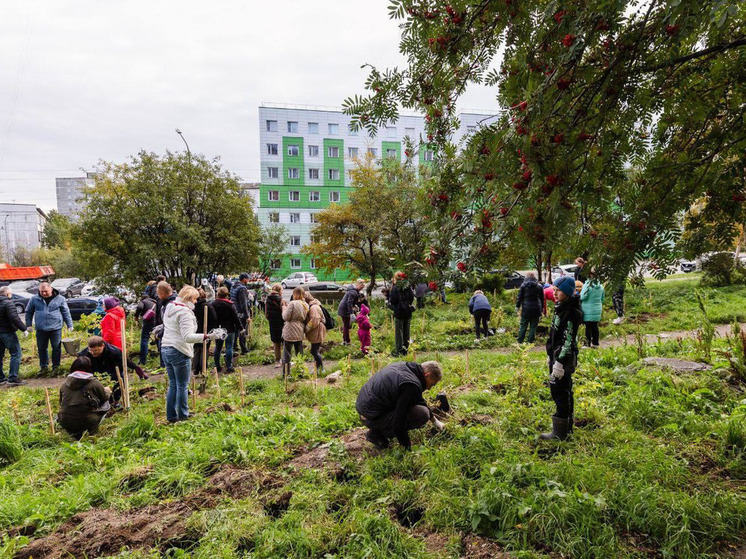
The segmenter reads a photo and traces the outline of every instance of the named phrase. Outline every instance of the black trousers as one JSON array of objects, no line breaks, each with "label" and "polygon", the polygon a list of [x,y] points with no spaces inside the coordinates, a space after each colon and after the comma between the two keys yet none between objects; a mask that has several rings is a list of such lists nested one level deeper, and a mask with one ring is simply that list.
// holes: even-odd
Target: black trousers
[{"label": "black trousers", "polygon": [[586,341],[587,345],[599,345],[599,322],[594,321],[592,322],[585,322],[585,327]]},{"label": "black trousers", "polygon": [[291,368],[291,349],[294,350],[295,354],[299,355],[303,353],[303,341],[283,341],[283,376],[290,376]]},{"label": "black trousers", "polygon": [[239,320],[241,324],[242,330],[240,330],[244,333],[239,333],[238,337],[239,341],[240,349],[243,354],[247,354],[249,351],[247,347],[247,327],[248,317],[244,315],[239,315]]},{"label": "black trousers", "polygon": [[475,310],[473,316],[474,316],[475,326],[476,338],[480,338],[480,325],[485,337],[489,336],[489,330],[488,326],[491,314],[491,310],[485,309]]},{"label": "black trousers", "polygon": [[[388,438],[392,438],[396,436],[396,425],[394,425],[394,412],[392,411],[372,420],[365,418],[362,423],[372,431],[381,436]],[[430,419],[430,411],[426,406],[418,405],[414,405],[409,411],[407,418],[407,430],[417,429],[423,427]]]},{"label": "black trousers", "polygon": [[549,364],[550,380],[550,392],[556,407],[555,416],[559,418],[572,418],[574,414],[574,401],[572,376],[576,367],[577,359],[575,356],[571,364],[565,366],[565,375],[560,379],[556,380],[551,377],[551,373],[554,362],[552,359]]},{"label": "black trousers", "polygon": [[310,352],[314,359],[319,372],[323,370],[323,360],[320,351],[321,343],[312,343],[311,345]]},{"label": "black trousers", "polygon": [[616,313],[619,318],[624,317],[624,300],[625,284],[621,284],[621,286],[613,293],[612,298],[613,306]]}]

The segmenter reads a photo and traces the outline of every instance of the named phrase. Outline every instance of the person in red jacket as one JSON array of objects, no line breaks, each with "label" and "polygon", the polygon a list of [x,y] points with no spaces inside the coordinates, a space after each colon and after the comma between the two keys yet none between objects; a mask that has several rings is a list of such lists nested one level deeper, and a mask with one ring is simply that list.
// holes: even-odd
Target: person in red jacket
[{"label": "person in red jacket", "polygon": [[361,350],[364,356],[368,354],[371,344],[371,324],[369,320],[369,314],[370,310],[368,306],[364,304],[362,304],[359,312],[356,317],[356,321],[358,325],[358,336],[361,343]]},{"label": "person in red jacket", "polygon": [[101,319],[101,337],[108,343],[122,350],[122,326],[121,322],[125,317],[124,309],[121,307],[118,299],[114,297],[104,299],[105,316]]}]

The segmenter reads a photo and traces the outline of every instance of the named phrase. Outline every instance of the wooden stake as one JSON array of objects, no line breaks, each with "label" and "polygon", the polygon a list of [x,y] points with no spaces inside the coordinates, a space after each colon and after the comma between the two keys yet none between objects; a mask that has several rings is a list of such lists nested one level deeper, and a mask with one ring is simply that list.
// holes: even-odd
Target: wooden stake
[{"label": "wooden stake", "polygon": [[214,368],[214,373],[216,381],[216,389],[218,398],[222,397],[221,396],[220,386],[219,381],[219,377],[217,368]]},{"label": "wooden stake", "polygon": [[421,334],[424,335],[425,329],[425,322],[426,316],[423,308],[422,317]]},{"label": "wooden stake", "polygon": [[245,403],[245,395],[244,384],[243,380],[242,367],[238,367],[238,372],[239,386],[241,401],[241,406],[243,407]]},{"label": "wooden stake", "polygon": [[122,404],[126,406],[126,404],[124,401],[125,396],[124,395],[124,390],[123,381],[122,377],[120,373],[119,367],[116,367],[115,369],[118,383],[120,388],[120,397]]},{"label": "wooden stake", "polygon": [[469,353],[468,348],[465,353],[465,365],[466,375],[468,378],[469,374]]},{"label": "wooden stake", "polygon": [[317,385],[318,371],[318,367],[316,362],[314,359],[314,374],[313,378],[314,384],[314,389],[315,399],[317,396]]},{"label": "wooden stake", "polygon": [[[204,338],[202,345],[202,356],[201,371],[202,375],[206,375],[207,349],[207,338]],[[203,330],[203,334],[207,334],[208,308],[206,303],[204,307]]]},{"label": "wooden stake", "polygon": [[50,431],[52,435],[55,435],[55,429],[54,422],[48,389],[46,386],[44,389],[45,393],[46,403],[49,419],[50,427]]},{"label": "wooden stake", "polygon": [[32,351],[32,356],[34,360],[36,360],[37,354],[37,352],[36,329],[32,329],[31,335]]},{"label": "wooden stake", "polygon": [[417,362],[417,357],[416,350],[413,350],[413,361],[416,362]]},{"label": "wooden stake", "polygon": [[124,382],[123,388],[122,386],[124,403],[126,409],[130,409],[129,392],[129,381],[127,365],[126,326],[125,319],[121,319],[120,325],[121,325],[122,358],[122,379]]},{"label": "wooden stake", "polygon": [[348,354],[347,359],[347,364],[348,374],[352,373],[351,372],[351,356],[352,355]]},{"label": "wooden stake", "polygon": [[193,411],[196,411],[196,396],[197,390],[196,383],[196,379],[193,375],[192,378],[192,405]]},{"label": "wooden stake", "polygon": [[248,323],[248,339],[250,342],[253,338],[253,318],[249,318]]}]

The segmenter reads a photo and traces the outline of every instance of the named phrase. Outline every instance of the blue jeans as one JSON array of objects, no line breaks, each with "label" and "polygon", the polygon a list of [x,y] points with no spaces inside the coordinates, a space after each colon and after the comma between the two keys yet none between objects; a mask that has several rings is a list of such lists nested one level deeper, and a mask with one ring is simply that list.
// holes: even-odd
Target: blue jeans
[{"label": "blue jeans", "polygon": [[145,365],[147,360],[148,354],[149,341],[150,335],[154,327],[154,321],[144,321],[143,323],[140,340],[140,348],[139,365]]},{"label": "blue jeans", "polygon": [[21,361],[21,346],[15,331],[8,333],[0,333],[0,380],[5,379],[3,371],[3,362],[6,348],[10,354],[10,362],[8,378],[11,381],[17,380]]},{"label": "blue jeans", "polygon": [[166,399],[166,416],[168,421],[173,421],[186,419],[189,417],[188,400],[188,390],[191,374],[191,358],[185,355],[174,347],[164,346],[161,353],[166,367],[169,383]]},{"label": "blue jeans", "polygon": [[36,330],[37,346],[39,353],[40,368],[48,368],[48,344],[52,344],[52,367],[59,367],[61,360],[61,345],[62,329],[49,331]]},{"label": "blue jeans", "polygon": [[219,371],[221,367],[220,362],[220,357],[224,342],[225,344],[225,361],[227,369],[233,369],[233,349],[236,337],[236,333],[228,333],[225,341],[218,339],[215,340],[214,358],[215,366]]}]

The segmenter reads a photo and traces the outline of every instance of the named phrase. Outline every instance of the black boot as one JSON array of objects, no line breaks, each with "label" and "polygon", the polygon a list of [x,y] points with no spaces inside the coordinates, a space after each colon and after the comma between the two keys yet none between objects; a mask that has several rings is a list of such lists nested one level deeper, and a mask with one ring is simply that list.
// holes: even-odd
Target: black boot
[{"label": "black boot", "polygon": [[368,430],[365,434],[365,439],[376,447],[382,450],[388,448],[389,442],[387,438],[372,431],[373,430]]},{"label": "black boot", "polygon": [[568,435],[570,418],[559,418],[555,416],[552,416],[552,432],[548,433],[542,433],[539,437],[540,440],[565,440]]}]

